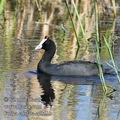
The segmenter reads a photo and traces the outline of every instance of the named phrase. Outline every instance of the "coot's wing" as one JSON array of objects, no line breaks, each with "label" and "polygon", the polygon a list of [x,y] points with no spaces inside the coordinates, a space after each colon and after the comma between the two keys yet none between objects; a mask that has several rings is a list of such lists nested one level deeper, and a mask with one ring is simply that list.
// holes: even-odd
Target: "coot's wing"
[{"label": "coot's wing", "polygon": [[47,68],[46,70],[49,74],[53,75],[66,76],[84,76],[97,75],[98,73],[98,68],[96,63],[94,63],[87,61],[68,61],[70,62],[65,62],[61,64],[51,64],[46,67]]}]

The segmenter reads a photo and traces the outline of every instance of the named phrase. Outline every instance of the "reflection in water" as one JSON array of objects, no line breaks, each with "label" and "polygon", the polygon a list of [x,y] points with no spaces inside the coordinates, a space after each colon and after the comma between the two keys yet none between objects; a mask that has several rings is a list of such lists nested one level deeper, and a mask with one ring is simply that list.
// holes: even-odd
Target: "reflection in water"
[{"label": "reflection in water", "polygon": [[52,103],[55,98],[54,90],[53,90],[50,80],[51,80],[51,76],[47,74],[43,73],[39,73],[38,75],[37,73],[37,78],[43,90],[43,95],[41,95],[41,100],[45,106],[49,106],[48,105],[52,106]]},{"label": "reflection in water", "polygon": [[[111,100],[106,97],[103,100],[102,88],[100,84],[96,82],[90,83],[95,80],[96,80],[94,77],[90,78],[62,78],[64,77],[58,78],[54,78],[49,75],[43,73],[32,76],[29,76],[29,79],[21,74],[14,73],[5,78],[9,79],[5,81],[4,91],[2,99],[3,98],[5,98],[3,102],[4,103],[3,107],[3,111],[0,111],[2,113],[6,113],[1,116],[0,115],[1,120],[5,118],[7,118],[5,120],[9,117],[10,120],[20,120],[18,119],[23,120],[21,119],[28,120],[26,119],[33,120],[39,120],[41,119],[46,120],[50,120],[56,118],[58,118],[54,120],[67,120],[65,119],[72,120],[98,120],[98,117],[100,118],[99,120],[113,120],[115,116],[119,115],[118,110],[119,112],[120,104],[119,105],[120,101],[119,102],[120,94],[119,87],[118,85],[116,96],[113,100]],[[85,82],[87,82],[86,86]],[[67,83],[67,87],[65,87],[66,85]],[[54,100],[54,104],[53,106],[53,102]],[[0,102],[1,104],[2,106],[2,102]],[[65,82],[66,84],[62,83]],[[115,115],[113,114],[116,113]]]},{"label": "reflection in water", "polygon": [[108,120],[107,115],[107,108],[108,110],[107,106],[108,108],[107,104],[107,100],[106,96],[103,96],[103,97],[100,102],[98,108],[98,116],[99,120]]}]

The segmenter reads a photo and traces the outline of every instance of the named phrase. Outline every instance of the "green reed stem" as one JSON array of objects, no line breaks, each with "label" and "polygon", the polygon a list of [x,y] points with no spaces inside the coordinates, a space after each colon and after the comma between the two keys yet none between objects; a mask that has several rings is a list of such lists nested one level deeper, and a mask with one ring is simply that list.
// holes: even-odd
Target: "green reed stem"
[{"label": "green reed stem", "polygon": [[103,89],[106,95],[107,89],[106,82],[105,81],[102,68],[100,58],[100,49],[98,48],[100,48],[99,44],[100,40],[99,31],[99,23],[98,10],[97,3],[95,0],[95,19],[96,33],[96,41],[97,53],[96,57],[98,65],[99,72],[99,76],[102,84]]},{"label": "green reed stem", "polygon": [[116,15],[116,9],[115,0],[111,0],[113,8],[114,14],[115,17]]},{"label": "green reed stem", "polygon": [[117,76],[118,81],[120,82],[120,78],[117,67],[115,63],[111,49],[111,48],[108,42],[107,41],[106,37],[104,35],[104,40],[109,53],[112,61],[113,66],[112,67],[114,70]]},{"label": "green reed stem", "polygon": [[72,23],[73,28],[77,42],[78,48],[80,48],[80,45],[77,33],[75,27],[72,16],[70,11],[69,6],[67,2],[67,0],[65,0],[65,3],[70,17],[70,19]]},{"label": "green reed stem", "polygon": [[5,4],[6,0],[1,0],[0,3],[0,15],[1,15],[4,9]]},{"label": "green reed stem", "polygon": [[72,0],[73,5],[75,10],[75,12],[78,18],[80,25],[80,29],[81,27],[82,34],[86,41],[86,38],[84,28],[82,23],[81,22],[80,15],[79,14],[76,6],[74,0]]}]

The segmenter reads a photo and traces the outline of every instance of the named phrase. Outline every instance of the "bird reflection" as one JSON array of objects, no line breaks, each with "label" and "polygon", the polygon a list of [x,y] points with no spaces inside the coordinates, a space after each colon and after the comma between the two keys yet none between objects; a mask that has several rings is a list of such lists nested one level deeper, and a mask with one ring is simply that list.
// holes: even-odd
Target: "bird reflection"
[{"label": "bird reflection", "polygon": [[55,96],[54,91],[51,84],[51,76],[45,73],[39,73],[38,75],[37,73],[37,78],[39,83],[43,90],[43,95],[41,95],[41,100],[45,106],[49,106],[47,105],[52,106],[53,100],[54,102]]}]

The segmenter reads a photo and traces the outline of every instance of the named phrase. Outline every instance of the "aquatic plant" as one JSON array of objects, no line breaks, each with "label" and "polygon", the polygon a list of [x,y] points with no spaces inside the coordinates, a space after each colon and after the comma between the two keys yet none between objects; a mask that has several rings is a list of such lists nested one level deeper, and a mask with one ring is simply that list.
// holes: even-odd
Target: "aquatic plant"
[{"label": "aquatic plant", "polygon": [[116,7],[115,0],[111,0],[111,1],[113,8],[114,16],[116,16]]},{"label": "aquatic plant", "polygon": [[80,46],[80,45],[78,37],[75,26],[72,16],[70,11],[69,6],[67,2],[67,0],[65,0],[65,4],[67,8],[70,18],[70,20],[72,23],[73,28],[77,42],[78,50]]},{"label": "aquatic plant", "polygon": [[96,59],[98,64],[99,74],[100,79],[102,84],[103,90],[106,95],[107,92],[107,86],[105,81],[103,72],[101,64],[100,51],[100,37],[99,24],[99,12],[97,4],[97,1],[94,1],[95,13],[95,22],[96,36],[95,43],[96,41]]},{"label": "aquatic plant", "polygon": [[[98,64],[99,74],[102,86],[105,94],[107,94],[107,87],[104,76],[101,64],[102,64],[101,61],[100,53],[101,51],[100,52],[101,46],[100,31],[99,25],[100,21],[99,19],[100,19],[99,17],[100,13],[98,5],[98,1],[97,0],[93,0],[92,3],[93,6],[92,11],[95,16],[95,32],[96,30],[95,34],[96,50],[96,60]],[[83,39],[87,42],[88,40],[86,38],[84,27],[84,23],[81,22],[81,18],[80,13],[78,10],[77,5],[76,5],[74,0],[71,1],[72,3],[73,8],[75,12],[73,13],[76,14],[77,18],[78,22],[79,20],[80,26],[80,31],[78,32],[75,25],[76,21],[74,21],[73,17],[70,10],[69,5],[67,1],[68,0],[65,0],[65,3],[69,14],[70,20],[72,23],[73,28],[77,42],[78,49],[76,51],[76,57],[79,51],[80,45],[81,45],[80,40],[78,36],[79,36],[79,33],[81,33]],[[118,80],[119,78],[119,76],[117,70],[117,66],[116,68],[115,63],[113,57],[111,53],[112,53],[110,49],[110,46],[108,46],[107,41],[104,35],[105,46],[106,44],[109,54],[110,52],[110,57],[111,57],[114,69],[117,75]],[[114,14],[116,14],[115,3],[116,2],[112,0],[112,4],[114,8]],[[87,43],[86,44],[87,46]]]},{"label": "aquatic plant", "polygon": [[1,0],[0,3],[0,15],[1,15],[4,9],[5,3],[6,1],[5,0]]},{"label": "aquatic plant", "polygon": [[112,52],[110,43],[108,42],[111,36],[109,36],[108,40],[105,35],[104,38],[105,44],[108,50],[112,63],[112,65],[109,64],[110,67],[113,68],[113,69],[115,72],[117,76],[118,81],[120,82],[120,77],[118,73],[118,69],[115,63],[115,62]]}]

